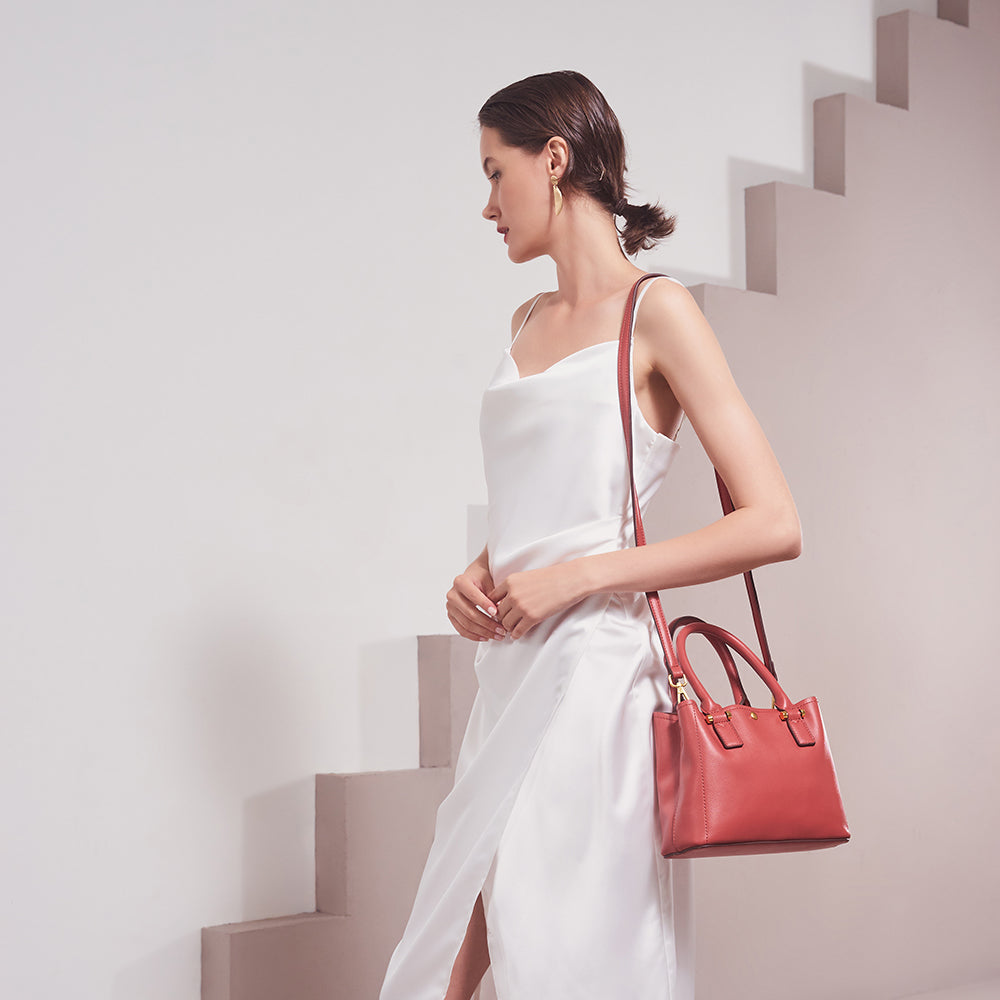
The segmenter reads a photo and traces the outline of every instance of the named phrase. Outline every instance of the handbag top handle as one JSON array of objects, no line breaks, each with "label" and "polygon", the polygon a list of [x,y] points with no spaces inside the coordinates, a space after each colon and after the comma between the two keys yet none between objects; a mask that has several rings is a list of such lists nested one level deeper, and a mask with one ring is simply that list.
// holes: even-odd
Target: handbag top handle
[{"label": "handbag top handle", "polygon": [[[631,348],[633,336],[637,290],[643,281],[658,276],[671,277],[658,272],[649,272],[640,277],[631,288],[625,307],[619,341],[618,364],[618,392],[631,486],[631,506],[637,547],[646,544],[634,475],[633,455],[631,392]],[[658,591],[648,591],[646,596],[664,654],[664,661],[672,682],[677,674],[683,675],[667,626]],[[766,638],[759,602],[751,571],[746,571],[743,575],[764,663],[772,675],[776,674]],[[729,491],[716,469],[715,476],[724,515],[731,513],[734,507]]]}]

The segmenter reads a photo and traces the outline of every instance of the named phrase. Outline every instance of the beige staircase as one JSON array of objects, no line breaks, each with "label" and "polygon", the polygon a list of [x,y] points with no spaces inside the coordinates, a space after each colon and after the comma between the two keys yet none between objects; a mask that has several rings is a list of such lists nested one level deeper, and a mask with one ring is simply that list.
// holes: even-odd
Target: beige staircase
[{"label": "beige staircase", "polygon": [[[433,635],[418,637],[418,670],[420,767],[408,770],[316,775],[315,792],[316,911],[202,929],[202,1000],[376,1000],[390,956],[403,931],[433,836],[437,807],[453,785],[455,764],[477,685],[472,663],[476,644],[459,637]],[[488,973],[477,996],[482,1000],[494,997]]]}]

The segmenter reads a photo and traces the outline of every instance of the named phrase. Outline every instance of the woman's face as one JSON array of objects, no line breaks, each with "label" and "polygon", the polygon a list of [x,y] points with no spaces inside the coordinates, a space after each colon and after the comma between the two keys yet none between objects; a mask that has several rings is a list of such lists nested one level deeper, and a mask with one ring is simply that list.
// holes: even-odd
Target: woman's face
[{"label": "woman's face", "polygon": [[[509,258],[516,263],[526,261],[545,254],[553,211],[553,199],[549,167],[552,160],[548,147],[535,156],[518,148],[505,145],[495,129],[485,126],[481,131],[480,158],[490,186],[490,196],[482,215],[500,230],[505,231]],[[562,167],[555,167],[552,172],[561,175]]]}]

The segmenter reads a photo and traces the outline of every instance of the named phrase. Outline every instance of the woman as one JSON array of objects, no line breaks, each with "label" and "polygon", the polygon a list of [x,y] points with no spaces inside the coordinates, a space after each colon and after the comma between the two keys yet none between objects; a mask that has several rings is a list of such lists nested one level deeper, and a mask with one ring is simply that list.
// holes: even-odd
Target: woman
[{"label": "woman", "polygon": [[[642,509],[659,486],[677,449],[675,437],[685,413],[733,497],[735,512],[689,534],[635,548],[616,382],[616,345],[627,294],[643,272],[625,257],[672,233],[675,221],[656,206],[626,203],[624,140],[616,117],[596,87],[578,72],[566,71],[531,76],[492,95],[480,111],[480,158],[491,189],[483,215],[502,234],[512,262],[549,255],[556,264],[557,288],[524,302],[512,315],[512,341],[484,395],[480,424],[489,497],[488,541],[480,556],[456,578],[445,603],[456,632],[479,643],[475,663],[479,687],[456,766],[455,786],[438,809],[435,836],[406,930],[391,959],[380,1000],[468,1000],[491,963],[499,1000],[674,1000],[693,996],[687,862],[660,858],[654,795],[651,714],[672,704],[643,592],[713,581],[800,554],[801,536],[796,509],[773,451],[734,382],[714,333],[685,286],[667,277],[647,279],[639,289],[632,357],[636,484]],[[623,251],[613,217],[624,216]]]}]

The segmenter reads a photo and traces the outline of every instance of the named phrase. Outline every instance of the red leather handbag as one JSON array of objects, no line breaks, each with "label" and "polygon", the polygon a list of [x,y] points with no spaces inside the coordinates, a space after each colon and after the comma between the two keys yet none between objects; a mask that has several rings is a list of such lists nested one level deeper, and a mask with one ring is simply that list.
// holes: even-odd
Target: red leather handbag
[{"label": "red leather handbag", "polygon": [[[646,595],[663,650],[669,683],[676,693],[672,710],[653,712],[652,723],[657,803],[661,838],[661,855],[666,858],[719,856],[798,851],[830,847],[847,842],[851,837],[817,699],[810,696],[793,704],[777,682],[751,572],[743,574],[763,656],[759,656],[731,632],[692,616],[677,617],[667,626],[657,591]],[[630,358],[638,285],[655,274],[650,272],[637,280],[627,300],[619,342],[618,389],[630,476],[636,545],[646,544],[633,472]],[[732,689],[734,703],[724,707],[711,698],[692,669],[685,646],[692,635],[702,635],[719,655]],[[752,708],[744,691],[732,650],[758,674],[773,695],[771,708]],[[716,470],[716,479],[725,516],[734,509],[728,490]]]}]

